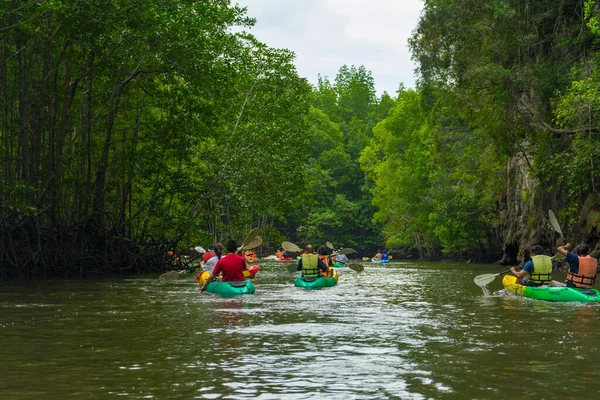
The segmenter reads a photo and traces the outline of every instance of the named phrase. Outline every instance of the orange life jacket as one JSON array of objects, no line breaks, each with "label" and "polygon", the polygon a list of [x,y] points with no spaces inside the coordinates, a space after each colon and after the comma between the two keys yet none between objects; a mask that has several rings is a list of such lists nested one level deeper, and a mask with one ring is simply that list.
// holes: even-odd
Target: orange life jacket
[{"label": "orange life jacket", "polygon": [[584,257],[579,257],[579,268],[578,273],[575,274],[570,272],[567,273],[567,280],[573,283],[576,287],[581,288],[591,288],[595,282],[597,269],[597,260],[588,255]]},{"label": "orange life jacket", "polygon": [[319,255],[318,257],[320,258],[327,267],[330,267],[330,259],[328,255]]}]

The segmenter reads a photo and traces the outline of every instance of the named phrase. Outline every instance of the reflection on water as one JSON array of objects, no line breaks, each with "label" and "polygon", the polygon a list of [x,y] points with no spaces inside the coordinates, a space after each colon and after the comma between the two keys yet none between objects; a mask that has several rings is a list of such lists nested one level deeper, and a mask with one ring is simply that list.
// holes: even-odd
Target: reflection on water
[{"label": "reflection on water", "polygon": [[382,267],[368,264],[362,273],[342,269],[338,286],[326,290],[306,291],[293,287],[295,276],[279,263],[264,264],[256,281],[257,295],[225,300],[208,294],[200,294],[192,275],[163,286],[154,277],[120,280],[86,281],[59,281],[5,284],[0,295],[0,359],[4,368],[0,380],[0,397],[10,399],[57,399],[91,397],[104,398],[117,397],[167,399],[194,398],[330,399],[527,398],[583,398],[599,390],[599,308],[589,305],[548,303],[507,295],[500,285],[500,279],[490,284],[490,296],[484,296],[472,278],[480,273],[495,272],[495,267],[463,264],[401,262]]}]

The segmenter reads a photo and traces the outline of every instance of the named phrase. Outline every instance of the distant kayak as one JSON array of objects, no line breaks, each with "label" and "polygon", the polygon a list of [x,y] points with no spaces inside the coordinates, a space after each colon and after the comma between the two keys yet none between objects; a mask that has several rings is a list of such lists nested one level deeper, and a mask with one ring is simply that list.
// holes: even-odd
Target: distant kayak
[{"label": "distant kayak", "polygon": [[296,259],[289,257],[281,258],[281,259],[274,255],[269,256],[265,257],[264,256],[263,260],[274,261],[296,261]]},{"label": "distant kayak", "polygon": [[541,300],[559,302],[574,302],[591,303],[600,302],[600,292],[596,289],[583,289],[564,287],[550,287],[546,286],[534,287],[522,285],[517,282],[517,278],[512,275],[505,275],[502,282],[503,286],[509,291],[523,297]]},{"label": "distant kayak", "polygon": [[335,261],[337,262],[334,262],[333,267],[337,269],[341,269],[348,268],[348,265],[345,263],[339,262]]},{"label": "distant kayak", "polygon": [[375,258],[374,257],[371,261],[374,263],[388,263],[391,261],[387,260],[378,260]]},{"label": "distant kayak", "polygon": [[303,277],[298,277],[295,282],[295,286],[305,289],[314,290],[321,290],[319,289],[335,286],[338,282],[338,274],[336,270],[332,268],[332,277],[307,278]]},{"label": "distant kayak", "polygon": [[245,277],[248,278],[254,278],[256,274],[260,269],[260,266],[258,265],[250,265],[252,266],[248,266],[246,270],[243,271]]}]

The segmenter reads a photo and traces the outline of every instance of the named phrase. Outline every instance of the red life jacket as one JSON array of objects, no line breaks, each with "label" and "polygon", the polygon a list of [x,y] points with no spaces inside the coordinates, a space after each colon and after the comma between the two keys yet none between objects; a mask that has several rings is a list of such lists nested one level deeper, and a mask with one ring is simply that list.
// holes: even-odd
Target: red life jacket
[{"label": "red life jacket", "polygon": [[579,268],[578,273],[575,274],[570,272],[567,273],[567,280],[573,283],[576,287],[581,288],[590,288],[595,283],[597,268],[597,260],[589,256],[579,257]]}]

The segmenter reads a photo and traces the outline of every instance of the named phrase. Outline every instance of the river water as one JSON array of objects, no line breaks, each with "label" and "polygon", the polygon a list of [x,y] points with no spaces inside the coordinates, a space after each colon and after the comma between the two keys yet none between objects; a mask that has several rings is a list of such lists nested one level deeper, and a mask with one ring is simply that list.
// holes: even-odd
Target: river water
[{"label": "river water", "polygon": [[305,291],[293,287],[295,276],[281,263],[264,264],[255,282],[257,295],[225,300],[209,294],[200,294],[191,274],[169,284],[159,284],[156,276],[125,279],[4,283],[0,286],[0,399],[78,399],[87,398],[178,399],[419,399],[598,398],[600,390],[600,307],[575,304],[557,304],[503,295],[500,277],[489,286],[493,296],[485,296],[473,282],[475,275],[499,271],[497,266],[464,264],[396,262],[383,267],[368,263],[363,273],[342,269],[337,287],[319,291]]}]

